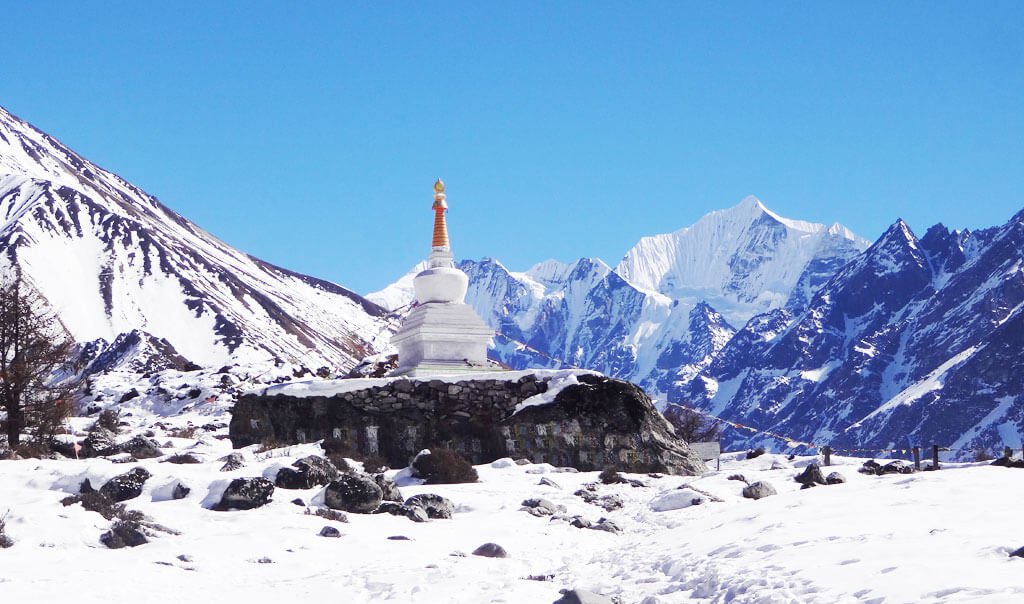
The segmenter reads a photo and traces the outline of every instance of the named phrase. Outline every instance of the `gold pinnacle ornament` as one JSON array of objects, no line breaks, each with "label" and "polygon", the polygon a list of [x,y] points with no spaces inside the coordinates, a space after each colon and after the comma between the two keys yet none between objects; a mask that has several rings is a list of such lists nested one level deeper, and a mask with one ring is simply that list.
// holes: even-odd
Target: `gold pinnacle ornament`
[{"label": "gold pinnacle ornament", "polygon": [[449,240],[445,216],[447,209],[445,190],[445,186],[442,180],[438,179],[434,185],[434,202],[432,208],[435,212],[432,247],[439,248],[449,249],[450,245]]}]

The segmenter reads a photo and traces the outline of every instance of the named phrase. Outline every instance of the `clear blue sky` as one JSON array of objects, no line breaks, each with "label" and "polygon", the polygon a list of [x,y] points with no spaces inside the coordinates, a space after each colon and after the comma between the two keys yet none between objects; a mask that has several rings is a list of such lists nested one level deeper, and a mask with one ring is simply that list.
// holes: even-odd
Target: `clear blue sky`
[{"label": "clear blue sky", "polygon": [[152,194],[228,243],[271,262],[329,279],[364,293],[392,281],[429,252],[431,185],[439,175],[448,182],[453,248],[458,257],[494,256],[518,271],[549,257],[565,260],[594,255],[614,264],[639,237],[686,226],[708,211],[733,205],[752,193],[783,216],[821,222],[841,222],[869,239],[901,216],[920,234],[934,222],[972,228],[1001,224],[1024,205],[1024,2],[715,2],[482,2],[448,3],[422,2],[33,2],[5,2],[0,52],[0,104]]}]

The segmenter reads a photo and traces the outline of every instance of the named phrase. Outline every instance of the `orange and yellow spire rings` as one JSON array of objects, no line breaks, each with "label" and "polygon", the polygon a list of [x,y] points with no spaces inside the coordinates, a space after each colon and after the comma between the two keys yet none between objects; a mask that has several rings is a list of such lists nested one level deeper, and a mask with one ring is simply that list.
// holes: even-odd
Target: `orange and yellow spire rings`
[{"label": "orange and yellow spire rings", "polygon": [[434,248],[440,248],[449,249],[450,245],[445,216],[447,209],[445,190],[445,186],[442,180],[438,179],[434,185],[434,202],[432,208],[435,213],[432,246]]}]

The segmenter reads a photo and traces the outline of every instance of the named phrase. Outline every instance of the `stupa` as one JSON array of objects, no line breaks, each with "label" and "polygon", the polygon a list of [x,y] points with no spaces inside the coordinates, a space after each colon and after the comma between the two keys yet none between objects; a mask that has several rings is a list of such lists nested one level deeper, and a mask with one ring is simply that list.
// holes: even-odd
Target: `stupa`
[{"label": "stupa", "polygon": [[432,246],[428,261],[429,266],[414,278],[415,305],[391,341],[398,349],[398,367],[391,375],[397,376],[420,377],[445,374],[499,370],[488,362],[486,354],[494,333],[464,300],[468,285],[468,276],[454,265],[445,216],[447,205],[444,184],[439,178],[434,186],[434,222]]}]

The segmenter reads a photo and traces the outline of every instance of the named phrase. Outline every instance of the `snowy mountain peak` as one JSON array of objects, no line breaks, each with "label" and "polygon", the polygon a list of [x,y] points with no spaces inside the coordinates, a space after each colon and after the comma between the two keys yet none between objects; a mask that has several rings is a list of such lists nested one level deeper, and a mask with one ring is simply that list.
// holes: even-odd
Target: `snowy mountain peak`
[{"label": "snowy mountain peak", "polygon": [[741,324],[755,314],[785,304],[807,269],[825,265],[832,271],[868,246],[868,242],[856,236],[838,223],[831,226],[788,219],[769,210],[755,197],[749,196],[734,207],[709,213],[692,225],[671,233],[645,237],[627,253],[614,271],[639,288],[694,303],[701,300],[708,301],[733,324]]},{"label": "snowy mountain peak", "polygon": [[276,267],[226,245],[130,183],[83,158],[49,136],[0,108],[0,235],[1,269],[15,264],[56,311],[69,334],[80,343],[101,340],[117,344],[121,335],[136,330],[190,361],[207,366],[270,359],[278,359],[314,367],[326,365],[345,369],[386,342],[384,309],[337,285]]}]

